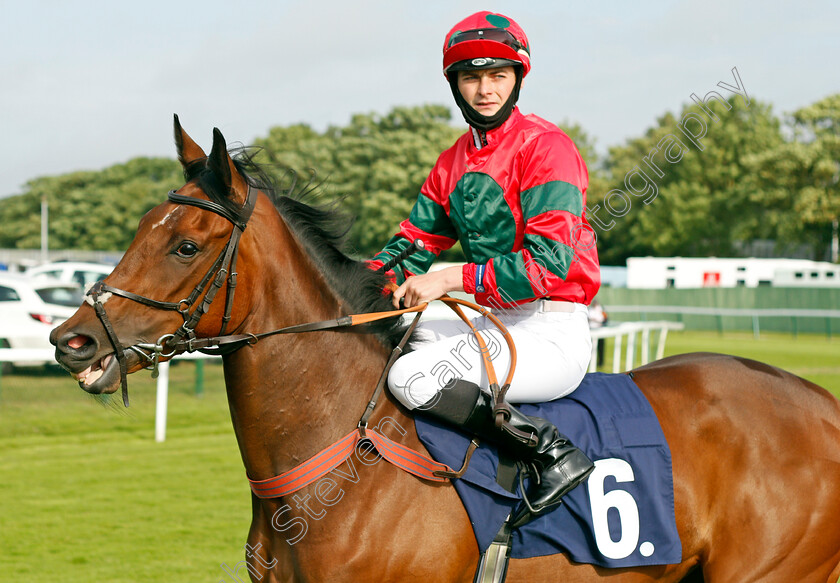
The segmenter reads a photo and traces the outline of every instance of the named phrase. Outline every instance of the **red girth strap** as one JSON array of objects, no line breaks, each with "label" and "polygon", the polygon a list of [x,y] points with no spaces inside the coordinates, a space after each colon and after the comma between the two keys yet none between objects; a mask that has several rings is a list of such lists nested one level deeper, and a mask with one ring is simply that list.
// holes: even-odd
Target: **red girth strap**
[{"label": "red girth strap", "polygon": [[280,475],[263,480],[249,480],[252,491],[258,498],[273,498],[286,496],[314,482],[342,464],[353,452],[358,442],[368,440],[383,458],[403,470],[426,480],[444,482],[448,478],[437,476],[435,472],[452,472],[451,468],[392,440],[369,428],[364,429],[365,437],[359,427],[350,433],[300,465]]}]

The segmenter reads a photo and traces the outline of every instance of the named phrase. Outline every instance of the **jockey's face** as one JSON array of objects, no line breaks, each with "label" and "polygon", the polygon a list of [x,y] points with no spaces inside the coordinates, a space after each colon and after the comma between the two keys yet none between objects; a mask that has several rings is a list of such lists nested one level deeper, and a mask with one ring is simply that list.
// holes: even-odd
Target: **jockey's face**
[{"label": "jockey's face", "polygon": [[489,117],[498,112],[510,96],[515,86],[516,77],[513,65],[505,67],[472,71],[458,71],[458,88],[462,96],[468,104],[480,114]]}]

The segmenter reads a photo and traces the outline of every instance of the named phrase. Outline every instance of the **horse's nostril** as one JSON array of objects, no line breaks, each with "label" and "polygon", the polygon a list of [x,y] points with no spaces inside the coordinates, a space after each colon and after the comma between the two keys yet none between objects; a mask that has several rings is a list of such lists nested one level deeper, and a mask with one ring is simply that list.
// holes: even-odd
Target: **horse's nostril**
[{"label": "horse's nostril", "polygon": [[96,351],[97,347],[97,343],[95,339],[87,335],[75,333],[69,333],[60,337],[56,345],[60,352],[71,355],[76,358],[85,357]]},{"label": "horse's nostril", "polygon": [[80,348],[92,340],[89,337],[81,335],[77,335],[67,341],[67,346],[72,349],[76,350]]}]

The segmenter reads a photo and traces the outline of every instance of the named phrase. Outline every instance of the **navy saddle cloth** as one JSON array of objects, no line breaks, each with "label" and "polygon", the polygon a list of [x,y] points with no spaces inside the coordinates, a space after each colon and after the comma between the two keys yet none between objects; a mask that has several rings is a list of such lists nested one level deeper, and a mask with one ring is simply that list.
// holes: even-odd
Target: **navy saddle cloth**
[{"label": "navy saddle cloth", "polygon": [[[681,546],[675,523],[673,485],[670,449],[650,404],[628,375],[591,373],[571,395],[548,403],[522,405],[518,407],[525,414],[549,419],[596,463],[596,468],[586,483],[569,493],[561,506],[513,532],[511,558],[527,558],[565,552],[574,561],[614,568],[680,563]],[[465,475],[453,483],[469,515],[480,550],[485,551],[508,515],[521,501],[518,485],[515,493],[509,492],[496,483],[498,456],[493,445],[482,443],[474,455]],[[461,467],[470,437],[417,414],[415,421],[419,437],[435,459],[454,468]]]}]

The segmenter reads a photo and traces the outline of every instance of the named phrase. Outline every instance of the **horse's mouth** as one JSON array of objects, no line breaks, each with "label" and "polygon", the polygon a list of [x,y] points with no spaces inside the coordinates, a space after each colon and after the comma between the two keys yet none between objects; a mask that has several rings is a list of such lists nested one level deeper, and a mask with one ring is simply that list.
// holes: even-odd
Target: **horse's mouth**
[{"label": "horse's mouth", "polygon": [[116,391],[119,385],[119,379],[120,375],[119,364],[113,353],[106,355],[94,362],[84,370],[77,373],[71,373],[72,377],[78,381],[80,387],[84,390],[93,394],[112,393]]}]

